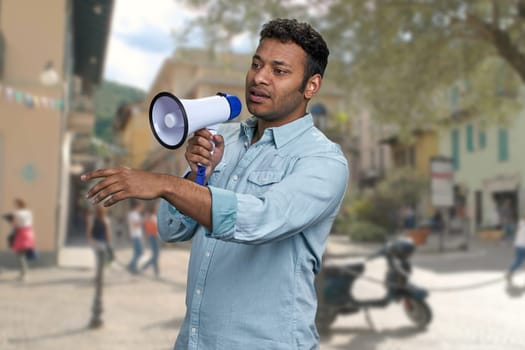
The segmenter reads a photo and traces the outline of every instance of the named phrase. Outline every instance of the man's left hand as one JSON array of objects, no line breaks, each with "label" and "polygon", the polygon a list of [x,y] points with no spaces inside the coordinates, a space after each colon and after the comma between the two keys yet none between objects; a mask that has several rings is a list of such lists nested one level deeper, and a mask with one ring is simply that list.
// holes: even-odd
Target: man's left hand
[{"label": "man's left hand", "polygon": [[144,199],[146,200],[161,197],[162,181],[165,175],[141,171],[120,166],[122,167],[102,169],[93,171],[82,175],[80,180],[85,181],[99,178],[103,179],[89,189],[86,198],[91,200],[94,205],[103,202],[104,207],[108,207],[116,203],[129,198]]}]

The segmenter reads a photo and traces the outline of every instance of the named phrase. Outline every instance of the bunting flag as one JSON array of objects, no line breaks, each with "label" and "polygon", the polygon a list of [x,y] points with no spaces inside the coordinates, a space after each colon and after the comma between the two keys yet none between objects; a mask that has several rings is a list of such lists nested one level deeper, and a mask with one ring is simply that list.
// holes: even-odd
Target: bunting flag
[{"label": "bunting flag", "polygon": [[5,99],[9,102],[25,105],[28,108],[36,109],[43,108],[62,110],[64,106],[63,100],[59,99],[50,98],[45,96],[38,96],[31,93],[16,89],[10,86],[5,86],[0,83],[0,97]]}]

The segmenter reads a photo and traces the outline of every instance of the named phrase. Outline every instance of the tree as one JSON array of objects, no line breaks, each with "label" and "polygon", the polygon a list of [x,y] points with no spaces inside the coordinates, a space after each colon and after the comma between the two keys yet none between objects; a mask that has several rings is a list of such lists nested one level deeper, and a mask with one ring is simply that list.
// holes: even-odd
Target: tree
[{"label": "tree", "polygon": [[189,24],[187,35],[193,28],[201,28],[209,37],[208,45],[217,49],[227,49],[237,35],[247,33],[256,39],[262,24],[272,17],[292,17],[308,21],[323,34],[331,50],[331,60],[327,72],[331,80],[336,80],[352,99],[354,108],[367,108],[377,120],[414,128],[430,125],[451,115],[474,117],[488,122],[499,121],[521,106],[518,96],[525,79],[525,34],[523,30],[525,15],[525,0],[313,0],[293,1],[262,0],[256,3],[237,0],[181,0],[187,5],[202,9],[204,14]]}]

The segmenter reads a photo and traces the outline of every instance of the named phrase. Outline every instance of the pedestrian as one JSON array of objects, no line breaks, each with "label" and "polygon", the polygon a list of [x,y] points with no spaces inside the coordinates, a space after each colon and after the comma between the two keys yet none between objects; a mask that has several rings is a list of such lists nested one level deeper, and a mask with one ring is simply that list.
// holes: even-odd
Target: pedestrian
[{"label": "pedestrian", "polygon": [[16,230],[14,220],[14,216],[12,213],[2,214],[3,219],[7,221],[10,226],[10,230],[7,237],[7,243],[9,248],[12,248],[13,246]]},{"label": "pedestrian", "polygon": [[[121,167],[96,170],[80,176],[83,181],[101,178],[88,192],[88,198],[108,206],[128,198],[152,199],[161,197],[158,214],[159,237],[168,242],[192,240],[188,274],[185,317],[175,344],[175,350],[188,349],[319,349],[319,336],[315,324],[317,301],[314,278],[319,271],[329,232],[342,200],[348,180],[348,164],[338,145],[330,141],[314,125],[312,115],[306,111],[308,103],[320,89],[329,51],[321,35],[308,24],[292,19],[274,19],[265,24],[261,30],[259,43],[246,75],[245,103],[252,117],[241,123],[224,123],[214,137],[207,129],[198,130],[188,141],[185,155],[190,171],[184,177],[148,172]],[[195,183],[198,163],[206,166],[206,187]]]},{"label": "pedestrian", "polygon": [[158,278],[160,274],[159,269],[160,242],[158,237],[157,220],[157,215],[158,201],[154,201],[149,212],[145,215],[144,222],[144,231],[145,235],[150,247],[151,255],[149,259],[143,264],[142,269],[144,272],[150,265],[153,268],[155,276]]},{"label": "pedestrian", "polygon": [[403,207],[402,212],[403,228],[406,230],[414,229],[416,226],[416,217],[414,209],[409,205],[407,205]]},{"label": "pedestrian", "polygon": [[107,209],[101,205],[97,205],[95,208],[95,213],[92,219],[89,223],[86,232],[86,236],[88,243],[94,250],[96,259],[96,266],[104,266],[113,258],[112,239],[112,232],[110,220],[106,212]]},{"label": "pedestrian", "polygon": [[103,310],[102,303],[102,293],[104,281],[104,268],[106,265],[113,257],[111,245],[112,239],[112,233],[110,221],[106,213],[106,208],[100,204],[95,207],[95,213],[93,219],[89,221],[86,235],[88,242],[93,248],[95,255],[96,266],[95,283],[95,293],[93,301],[92,312],[92,316],[88,326],[91,328],[97,328],[101,327],[103,323],[101,315]]},{"label": "pedestrian", "polygon": [[509,282],[512,282],[513,275],[520,267],[525,261],[525,215],[519,220],[514,243],[514,257],[513,261],[508,270],[506,276]]},{"label": "pedestrian", "polygon": [[11,248],[15,253],[17,257],[20,272],[19,277],[19,281],[27,281],[28,265],[27,259],[31,260],[35,258],[35,235],[33,227],[33,213],[28,207],[26,202],[20,198],[15,198],[14,203],[15,209],[13,213],[13,221],[15,232],[13,243]]},{"label": "pedestrian", "polygon": [[128,215],[128,226],[133,250],[131,259],[128,265],[128,270],[134,274],[138,273],[138,266],[139,260],[143,253],[143,225],[142,212],[144,208],[144,204],[139,201],[133,201],[131,209]]},{"label": "pedestrian", "polygon": [[511,203],[510,199],[505,199],[502,204],[499,208],[498,212],[499,218],[499,223],[501,227],[504,232],[502,239],[502,241],[510,242],[513,237],[513,233],[515,229],[515,223],[514,212]]}]

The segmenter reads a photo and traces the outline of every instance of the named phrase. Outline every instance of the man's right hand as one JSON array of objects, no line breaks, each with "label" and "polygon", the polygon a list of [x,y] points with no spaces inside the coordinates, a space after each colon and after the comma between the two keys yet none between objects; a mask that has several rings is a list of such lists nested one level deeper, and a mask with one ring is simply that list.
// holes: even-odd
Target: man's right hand
[{"label": "man's right hand", "polygon": [[222,136],[217,134],[213,135],[208,129],[200,129],[194,133],[194,135],[189,139],[185,154],[185,157],[193,173],[196,174],[199,163],[200,164],[206,167],[206,179],[210,176],[217,164],[219,164],[222,158],[224,151],[224,140]]}]

